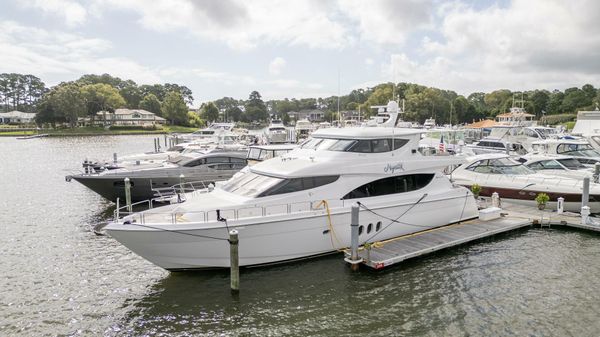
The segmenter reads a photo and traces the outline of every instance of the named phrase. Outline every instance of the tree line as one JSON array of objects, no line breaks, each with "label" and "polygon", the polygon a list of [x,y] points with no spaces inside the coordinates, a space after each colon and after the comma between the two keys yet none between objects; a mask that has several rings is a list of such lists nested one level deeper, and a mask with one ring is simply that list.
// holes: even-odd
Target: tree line
[{"label": "tree line", "polygon": [[404,102],[406,120],[422,122],[428,118],[435,118],[438,123],[469,123],[475,120],[490,118],[507,111],[514,105],[523,106],[526,111],[539,117],[568,113],[572,114],[579,110],[593,110],[600,102],[600,90],[589,84],[564,90],[533,90],[521,92],[502,89],[487,93],[475,92],[465,97],[452,91],[410,83],[383,83],[371,88],[352,90],[348,95],[313,98],[270,100],[264,101],[258,91],[252,91],[246,100],[226,97],[202,104],[198,113],[189,113],[188,106],[193,103],[192,91],[185,86],[170,83],[149,85],[137,85],[133,80],[123,80],[108,74],[98,75],[85,75],[74,81],[64,82],[48,89],[36,75],[0,74],[0,111],[18,110],[37,113],[37,123],[66,123],[75,126],[79,117],[94,119],[99,111],[113,111],[118,108],[145,109],[165,118],[172,124],[200,126],[206,121],[231,121],[248,123],[268,120],[270,116],[275,115],[284,120],[289,120],[288,112],[315,109],[324,111],[326,120],[337,119],[337,111],[358,110],[366,118],[376,113],[370,106],[385,105],[390,100],[395,99]]}]

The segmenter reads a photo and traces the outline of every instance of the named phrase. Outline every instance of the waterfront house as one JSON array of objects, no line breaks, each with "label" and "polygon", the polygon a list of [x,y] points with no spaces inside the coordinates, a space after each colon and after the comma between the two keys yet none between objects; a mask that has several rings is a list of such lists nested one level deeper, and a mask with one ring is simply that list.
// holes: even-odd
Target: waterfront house
[{"label": "waterfront house", "polygon": [[126,109],[116,109],[113,113],[106,111],[101,111],[96,114],[94,124],[99,125],[133,126],[148,126],[167,123],[165,119],[151,112],[141,109]]},{"label": "waterfront house", "polygon": [[37,113],[28,113],[14,110],[9,112],[0,113],[0,124],[30,124],[34,123],[34,119]]},{"label": "waterfront house", "polygon": [[294,120],[299,120],[306,119],[310,121],[317,122],[323,121],[325,116],[325,115],[324,111],[316,109],[303,109],[305,110],[296,111],[292,111],[288,112],[289,117]]}]

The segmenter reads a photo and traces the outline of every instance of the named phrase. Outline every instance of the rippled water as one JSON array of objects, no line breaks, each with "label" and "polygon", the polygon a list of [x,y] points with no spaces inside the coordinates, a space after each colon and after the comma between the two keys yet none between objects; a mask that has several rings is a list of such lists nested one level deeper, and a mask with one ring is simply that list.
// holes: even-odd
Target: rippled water
[{"label": "rippled water", "polygon": [[109,237],[96,236],[90,230],[91,224],[110,217],[113,206],[75,182],[65,183],[66,169],[78,169],[83,158],[110,158],[113,152],[124,154],[152,150],[151,136],[122,136],[116,137],[52,138],[25,140],[0,138],[0,336],[77,335],[136,336],[140,335],[273,336],[484,336],[496,335],[567,336],[600,336],[600,323],[597,318],[600,311],[600,236],[575,231],[539,229],[517,232],[408,262],[381,272],[366,271],[351,272],[339,255],[274,267],[242,270],[240,296],[230,295],[228,272],[169,273],[132,254]]}]

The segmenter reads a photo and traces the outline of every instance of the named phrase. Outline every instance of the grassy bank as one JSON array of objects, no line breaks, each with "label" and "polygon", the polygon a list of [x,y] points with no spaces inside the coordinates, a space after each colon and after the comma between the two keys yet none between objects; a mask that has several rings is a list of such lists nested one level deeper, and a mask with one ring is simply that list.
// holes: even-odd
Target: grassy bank
[{"label": "grassy bank", "polygon": [[58,137],[65,136],[86,136],[109,135],[132,135],[157,134],[180,133],[188,133],[198,130],[194,127],[174,126],[163,126],[162,128],[154,130],[150,129],[126,129],[126,128],[114,130],[107,129],[100,127],[84,127],[61,129],[42,129],[38,131],[31,130],[23,131],[8,131],[0,132],[0,136],[11,137],[31,135],[38,133],[43,134],[49,134],[49,136],[54,136]]}]

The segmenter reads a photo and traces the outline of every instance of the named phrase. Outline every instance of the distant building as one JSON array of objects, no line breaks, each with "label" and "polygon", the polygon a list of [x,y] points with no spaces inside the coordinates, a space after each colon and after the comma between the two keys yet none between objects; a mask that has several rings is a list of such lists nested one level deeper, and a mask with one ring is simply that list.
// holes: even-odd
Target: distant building
[{"label": "distant building", "polygon": [[165,124],[167,120],[153,113],[142,109],[116,109],[114,113],[103,111],[97,112],[95,119],[94,124],[99,125],[135,126],[149,126],[159,124]]},{"label": "distant building", "polygon": [[28,113],[15,110],[10,112],[0,113],[0,124],[30,124],[34,123],[34,119],[37,113]]},{"label": "distant building", "polygon": [[310,109],[306,109],[304,110],[296,111],[292,111],[288,112],[289,117],[292,119],[296,120],[307,119],[311,121],[319,122],[324,120],[325,116],[325,113],[321,110],[316,109],[312,110]]}]

